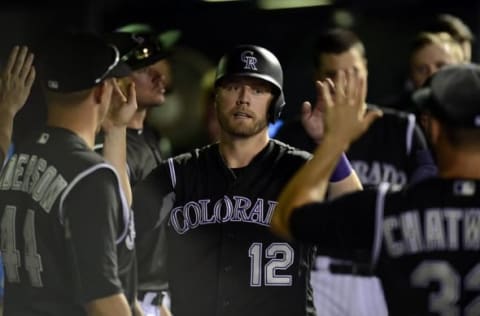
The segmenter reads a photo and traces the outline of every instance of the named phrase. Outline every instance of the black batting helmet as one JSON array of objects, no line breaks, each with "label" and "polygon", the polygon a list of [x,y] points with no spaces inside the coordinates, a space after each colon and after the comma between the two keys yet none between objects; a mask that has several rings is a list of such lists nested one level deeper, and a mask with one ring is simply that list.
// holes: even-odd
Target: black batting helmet
[{"label": "black batting helmet", "polygon": [[130,24],[117,29],[113,32],[105,35],[106,40],[119,48],[122,59],[132,70],[136,70],[147,67],[154,64],[160,60],[166,58],[170,52],[165,48],[158,35],[149,25],[141,24]]},{"label": "black batting helmet", "polygon": [[263,47],[252,45],[239,45],[221,58],[217,67],[215,82],[215,87],[223,78],[234,76],[240,76],[258,78],[263,80],[273,85],[276,98],[269,110],[269,121],[274,122],[278,119],[285,104],[283,92],[283,72],[279,61],[273,53]]}]

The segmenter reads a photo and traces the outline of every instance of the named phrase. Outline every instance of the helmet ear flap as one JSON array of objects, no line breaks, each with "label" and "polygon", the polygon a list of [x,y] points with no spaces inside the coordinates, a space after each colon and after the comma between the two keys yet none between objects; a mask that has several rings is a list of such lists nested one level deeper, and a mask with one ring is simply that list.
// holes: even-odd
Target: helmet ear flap
[{"label": "helmet ear flap", "polygon": [[274,92],[275,98],[270,107],[268,113],[269,122],[274,122],[279,118],[285,103],[283,91],[283,72],[279,61],[273,53],[263,47],[252,45],[239,45],[222,57],[218,63],[215,82],[216,87],[223,78],[230,76],[240,76],[256,78],[260,79],[269,83],[274,87]]},{"label": "helmet ear flap", "polygon": [[272,103],[272,104],[269,109],[269,114],[268,119],[270,123],[275,123],[280,117],[284,107],[286,103],[284,98],[283,91],[280,91],[280,92],[276,98]]}]

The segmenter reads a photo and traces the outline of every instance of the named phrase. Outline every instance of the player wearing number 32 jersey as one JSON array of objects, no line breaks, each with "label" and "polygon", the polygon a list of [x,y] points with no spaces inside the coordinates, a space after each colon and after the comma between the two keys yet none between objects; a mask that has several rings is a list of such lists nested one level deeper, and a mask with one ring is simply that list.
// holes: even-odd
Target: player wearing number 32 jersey
[{"label": "player wearing number 32 jersey", "polygon": [[[321,253],[329,253],[330,249],[336,249],[350,259],[361,260],[352,256],[358,250],[368,250],[370,256],[366,261],[382,282],[390,315],[408,316],[427,315],[480,315],[480,174],[479,170],[480,144],[480,66],[471,64],[444,67],[431,78],[427,85],[414,94],[414,98],[425,114],[427,135],[437,156],[440,177],[427,179],[401,191],[389,192],[387,183],[381,184],[378,190],[367,190],[346,195],[331,201],[323,202],[323,198],[316,188],[309,185],[312,179],[326,183],[330,169],[322,152],[332,152],[332,146],[326,147],[319,145],[311,162],[296,175],[282,194],[271,224],[277,232],[293,236],[295,240],[316,242]],[[357,134],[353,123],[346,127],[331,114],[327,117],[333,118],[324,144],[332,144],[332,140],[344,139],[334,151],[342,151]],[[328,109],[343,111],[352,105],[350,94],[347,102],[337,102]],[[352,112],[352,116],[348,122],[359,120],[359,113]]]},{"label": "player wearing number 32 jersey", "polygon": [[[277,59],[271,52],[258,46],[244,45],[237,47],[222,58],[217,69],[216,86],[216,110],[222,130],[220,142],[170,159],[163,163],[135,188],[133,206],[138,237],[151,226],[162,225],[167,231],[168,252],[167,256],[168,281],[171,294],[172,311],[175,316],[199,315],[203,316],[266,315],[315,315],[309,292],[309,279],[313,250],[309,244],[289,243],[268,231],[280,191],[294,172],[310,158],[310,154],[268,138],[268,121],[275,121],[284,105],[282,89],[282,71]],[[351,169],[346,169],[335,184],[330,185],[333,195],[342,190],[358,188],[358,180]],[[146,200],[135,198],[147,194],[153,198]]]}]

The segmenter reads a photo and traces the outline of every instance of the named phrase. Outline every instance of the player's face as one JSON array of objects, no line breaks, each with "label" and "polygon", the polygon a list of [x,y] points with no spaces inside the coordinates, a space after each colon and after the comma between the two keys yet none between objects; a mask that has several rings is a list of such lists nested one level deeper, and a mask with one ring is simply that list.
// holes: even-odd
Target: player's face
[{"label": "player's face", "polygon": [[421,87],[430,76],[446,65],[455,64],[460,62],[454,49],[451,45],[438,43],[433,43],[425,46],[414,53],[411,58],[410,63],[410,77],[416,89]]},{"label": "player's face", "polygon": [[238,77],[234,77],[222,83],[218,88],[216,98],[216,111],[220,126],[225,133],[235,137],[247,138],[258,134],[267,129],[268,123],[267,115],[268,109],[273,99],[272,88],[270,84],[262,80],[254,78]]},{"label": "player's face", "polygon": [[339,54],[335,54],[325,53],[319,55],[319,68],[316,72],[316,80],[323,80],[330,78],[334,83],[340,71],[352,71],[358,75],[362,79],[366,82],[367,74],[366,61],[361,54],[356,48],[352,47],[351,49],[345,52]]},{"label": "player's face", "polygon": [[141,109],[144,108],[154,107],[163,104],[165,100],[165,94],[168,84],[167,78],[170,78],[170,67],[168,61],[164,59],[159,61],[156,63],[144,68],[137,70],[132,73],[132,78],[135,83],[138,107]]}]

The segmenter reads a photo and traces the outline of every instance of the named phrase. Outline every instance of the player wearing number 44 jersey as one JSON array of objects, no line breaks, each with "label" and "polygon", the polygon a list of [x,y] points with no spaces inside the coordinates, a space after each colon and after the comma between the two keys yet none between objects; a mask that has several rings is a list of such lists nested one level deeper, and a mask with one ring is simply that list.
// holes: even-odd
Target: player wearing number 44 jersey
[{"label": "player wearing number 44 jersey", "polygon": [[380,186],[378,190],[368,190],[343,196],[336,200],[321,203],[324,198],[324,192],[318,191],[319,182],[326,186],[328,176],[339,153],[365,129],[373,114],[362,119],[362,105],[355,96],[355,83],[349,82],[345,89],[342,77],[338,82],[342,95],[336,95],[332,102],[328,89],[324,89],[324,97],[328,104],[326,117],[327,131],[324,142],[316,149],[313,160],[295,176],[282,193],[271,226],[286,236],[290,235],[299,240],[316,242],[323,253],[328,253],[328,249],[335,249],[352,259],[353,250],[368,250],[371,255],[367,263],[382,281],[390,315],[480,315],[480,262],[479,258],[480,240],[480,122],[480,67],[470,64],[443,67],[413,97],[426,116],[426,133],[437,156],[440,177],[427,179],[401,191],[391,192],[386,184]]},{"label": "player wearing number 44 jersey", "polygon": [[[133,206],[139,238],[145,229],[155,224],[162,225],[167,231],[168,255],[167,264],[173,315],[178,316],[199,315],[203,316],[264,315],[307,315],[315,313],[309,293],[309,277],[313,251],[309,244],[289,243],[271,234],[269,230],[270,221],[276,206],[279,192],[296,170],[310,158],[310,154],[268,138],[268,122],[277,119],[284,104],[282,88],[282,69],[276,57],[266,49],[251,45],[242,45],[235,48],[221,59],[217,69],[215,89],[217,114],[221,128],[220,142],[168,160],[156,169],[135,188]],[[342,161],[329,186],[333,195],[359,188],[359,181],[354,172]],[[152,199],[135,199],[146,194],[151,195]]]},{"label": "player wearing number 44 jersey", "polygon": [[[0,243],[6,278],[3,316],[59,315],[64,316],[98,315],[127,316],[135,310],[136,271],[135,266],[133,218],[128,203],[132,200],[125,166],[126,146],[126,123],[136,110],[135,93],[131,85],[128,99],[121,93],[113,77],[129,76],[129,68],[121,62],[117,48],[88,33],[61,34],[48,41],[41,57],[40,70],[48,107],[47,126],[17,144],[15,153],[5,166],[0,177]],[[93,152],[94,138],[102,123],[106,131],[105,144],[105,159]]]}]

